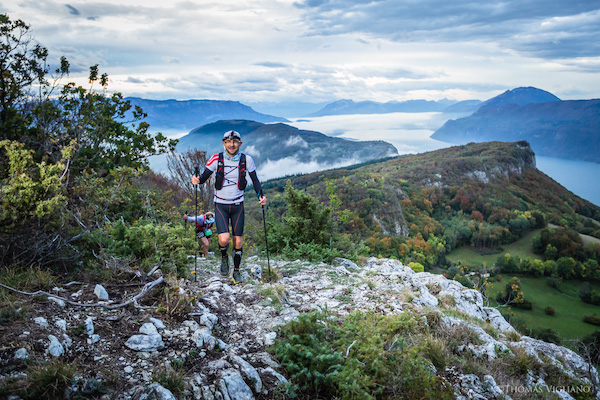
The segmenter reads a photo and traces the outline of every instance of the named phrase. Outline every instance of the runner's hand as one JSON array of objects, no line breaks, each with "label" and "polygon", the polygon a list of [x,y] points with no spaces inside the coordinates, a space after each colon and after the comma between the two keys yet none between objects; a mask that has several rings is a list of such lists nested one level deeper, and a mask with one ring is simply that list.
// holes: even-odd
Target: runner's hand
[{"label": "runner's hand", "polygon": [[195,175],[193,176],[192,177],[192,184],[195,185],[199,184],[199,177]]},{"label": "runner's hand", "polygon": [[267,200],[265,196],[264,195],[259,198],[259,202],[262,206],[266,205],[266,200]]}]

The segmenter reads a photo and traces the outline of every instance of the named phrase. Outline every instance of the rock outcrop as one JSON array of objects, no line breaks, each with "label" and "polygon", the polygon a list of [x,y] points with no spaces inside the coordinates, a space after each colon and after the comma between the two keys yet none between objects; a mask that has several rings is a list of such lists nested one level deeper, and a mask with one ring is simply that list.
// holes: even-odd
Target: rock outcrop
[{"label": "rock outcrop", "polygon": [[[198,282],[177,281],[179,304],[186,301],[189,306],[185,312],[175,313],[176,308],[168,308],[171,317],[156,312],[156,308],[131,307],[119,310],[81,309],[48,300],[44,308],[37,308],[30,319],[17,323],[14,332],[5,336],[1,367],[0,387],[6,383],[27,359],[79,359],[83,368],[67,394],[72,397],[95,382],[106,380],[109,374],[118,385],[100,398],[125,400],[158,399],[267,399],[286,392],[286,371],[266,349],[277,340],[278,327],[296,318],[301,313],[323,308],[342,317],[358,310],[387,314],[411,313],[426,318],[436,314],[440,329],[468,332],[470,339],[461,343],[458,350],[467,358],[491,362],[496,359],[524,355],[539,365],[548,365],[569,379],[573,385],[557,387],[547,383],[548,375],[539,368],[526,369],[520,377],[508,379],[501,373],[472,374],[449,367],[439,372],[452,386],[458,399],[487,399],[530,398],[522,394],[543,389],[565,399],[574,398],[569,390],[576,382],[591,397],[600,389],[597,371],[577,354],[566,348],[518,334],[496,309],[486,306],[481,293],[442,276],[425,272],[416,273],[396,260],[369,258],[361,267],[345,259],[335,259],[333,265],[300,261],[271,261],[271,267],[283,276],[278,282],[264,284],[255,277],[264,261],[251,256],[246,261],[246,283],[233,286],[217,276],[215,259],[199,260]],[[182,384],[177,394],[161,384],[160,375],[181,376]],[[89,291],[88,298],[97,300],[92,284],[77,291],[83,296]],[[66,297],[66,288],[59,288],[60,292]],[[108,288],[108,298],[116,297]],[[97,334],[97,341],[89,340]]]}]

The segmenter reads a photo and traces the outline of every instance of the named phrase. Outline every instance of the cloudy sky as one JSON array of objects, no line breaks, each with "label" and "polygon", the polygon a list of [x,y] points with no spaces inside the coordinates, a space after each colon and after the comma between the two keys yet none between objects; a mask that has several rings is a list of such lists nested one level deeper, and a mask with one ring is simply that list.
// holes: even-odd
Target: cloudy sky
[{"label": "cloudy sky", "polygon": [[53,65],[64,54],[72,64],[71,80],[83,79],[90,65],[98,64],[110,77],[110,90],[153,99],[217,99],[247,102],[270,101],[297,101],[320,102],[344,99],[381,101],[419,99],[487,99],[514,87],[533,86],[549,91],[565,100],[600,98],[600,0],[315,0],[190,0],[186,1],[144,0],[115,1],[0,0],[0,11],[29,24],[34,38],[49,50]]}]

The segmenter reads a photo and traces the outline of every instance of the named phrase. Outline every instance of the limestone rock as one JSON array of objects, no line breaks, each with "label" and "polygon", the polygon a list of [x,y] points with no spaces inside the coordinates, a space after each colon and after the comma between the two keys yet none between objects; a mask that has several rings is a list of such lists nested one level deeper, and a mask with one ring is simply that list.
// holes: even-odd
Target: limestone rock
[{"label": "limestone rock", "polygon": [[126,341],[125,345],[132,350],[137,351],[153,352],[164,349],[164,344],[161,335],[142,335],[133,335]]},{"label": "limestone rock", "polygon": [[48,338],[50,341],[47,351],[50,354],[55,357],[59,357],[63,355],[65,353],[65,349],[56,336],[52,335],[48,335]]},{"label": "limestone rock", "polygon": [[106,290],[102,285],[98,284],[96,284],[94,290],[94,294],[99,298],[97,299],[105,301],[109,300],[109,296],[107,291]]}]

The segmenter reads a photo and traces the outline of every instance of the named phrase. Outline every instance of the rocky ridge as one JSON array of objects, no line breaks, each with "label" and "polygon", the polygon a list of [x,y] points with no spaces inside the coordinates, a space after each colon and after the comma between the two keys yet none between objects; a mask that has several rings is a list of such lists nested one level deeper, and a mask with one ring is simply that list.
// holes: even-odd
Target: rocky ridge
[{"label": "rocky ridge", "polygon": [[[493,370],[470,373],[451,367],[435,372],[451,384],[458,399],[508,399],[529,398],[532,392],[542,389],[559,399],[576,398],[575,390],[583,391],[590,397],[600,398],[597,371],[576,353],[564,347],[519,335],[495,308],[486,307],[481,293],[442,276],[424,272],[416,273],[396,260],[369,258],[361,267],[345,259],[336,259],[332,265],[299,261],[271,261],[271,268],[283,276],[275,283],[262,283],[259,278],[266,262],[253,256],[246,260],[244,273],[246,284],[232,285],[217,275],[214,257],[199,259],[197,282],[180,280],[170,296],[181,304],[190,299],[188,308],[178,308],[160,302],[161,315],[154,304],[158,299],[150,295],[134,307],[107,310],[100,308],[79,308],[52,298],[34,303],[25,319],[14,321],[9,329],[2,325],[4,347],[0,350],[0,388],[24,374],[22,366],[29,360],[52,360],[77,361],[78,369],[75,382],[65,393],[67,399],[79,394],[91,393],[102,399],[257,399],[286,398],[286,370],[266,350],[277,338],[278,327],[294,319],[301,313],[323,308],[342,316],[360,310],[384,314],[411,313],[436,329],[468,331],[472,340],[465,340],[457,351],[484,365],[502,357],[515,357],[524,354],[537,360],[540,365],[549,365],[580,386],[554,386],[548,382],[548,372],[539,368],[528,370],[520,376],[508,376]],[[119,288],[84,285],[80,287],[56,287],[53,293],[85,303],[97,302],[101,295],[109,303],[127,295]],[[177,396],[157,382],[159,374],[180,368],[185,370],[184,386]],[[103,394],[94,390],[109,381],[113,382],[111,391]],[[166,311],[174,318],[164,318]]]}]

